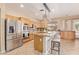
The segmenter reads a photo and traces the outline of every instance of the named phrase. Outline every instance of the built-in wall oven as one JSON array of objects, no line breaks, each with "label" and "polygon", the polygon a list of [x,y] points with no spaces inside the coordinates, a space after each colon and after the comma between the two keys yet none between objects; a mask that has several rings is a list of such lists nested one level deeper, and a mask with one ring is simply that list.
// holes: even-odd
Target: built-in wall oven
[{"label": "built-in wall oven", "polygon": [[23,24],[23,38],[25,39],[29,37],[29,33],[28,26],[27,24]]}]

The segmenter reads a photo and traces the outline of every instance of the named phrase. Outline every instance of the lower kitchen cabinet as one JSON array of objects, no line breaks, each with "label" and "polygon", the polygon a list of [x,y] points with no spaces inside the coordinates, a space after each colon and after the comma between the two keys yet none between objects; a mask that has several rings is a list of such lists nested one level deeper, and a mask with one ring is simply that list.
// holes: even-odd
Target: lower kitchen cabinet
[{"label": "lower kitchen cabinet", "polygon": [[40,52],[43,52],[43,37],[42,36],[34,35],[34,49]]},{"label": "lower kitchen cabinet", "polygon": [[34,38],[34,34],[33,33],[29,33],[29,40],[33,40]]},{"label": "lower kitchen cabinet", "polygon": [[61,34],[61,39],[65,39],[74,40],[75,38],[75,31],[62,31]]}]

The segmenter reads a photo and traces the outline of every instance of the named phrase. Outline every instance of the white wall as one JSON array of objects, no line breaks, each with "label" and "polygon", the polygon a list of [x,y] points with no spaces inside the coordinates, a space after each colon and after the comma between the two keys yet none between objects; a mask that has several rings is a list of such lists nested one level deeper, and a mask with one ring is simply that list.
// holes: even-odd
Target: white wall
[{"label": "white wall", "polygon": [[5,30],[4,26],[5,14],[5,5],[4,4],[0,4],[1,11],[0,12],[1,16],[0,21],[0,48],[1,52],[5,52],[5,34],[4,30]]},{"label": "white wall", "polygon": [[71,31],[72,29],[72,20],[68,20],[62,19],[64,20],[60,19],[55,20],[57,21],[57,26],[58,24],[57,28],[58,27],[57,29],[60,29],[62,31]]},{"label": "white wall", "polygon": [[65,20],[57,19],[51,21],[56,21],[57,23],[57,29],[60,29],[61,31],[65,31]]}]

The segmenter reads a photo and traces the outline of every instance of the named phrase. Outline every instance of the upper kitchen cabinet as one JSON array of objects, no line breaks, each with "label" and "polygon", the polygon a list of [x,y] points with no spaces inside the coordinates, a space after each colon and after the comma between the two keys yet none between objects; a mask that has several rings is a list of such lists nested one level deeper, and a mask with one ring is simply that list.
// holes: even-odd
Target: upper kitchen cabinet
[{"label": "upper kitchen cabinet", "polygon": [[7,15],[6,13],[5,18],[5,19],[14,20],[18,20],[19,17],[14,16],[10,15]]},{"label": "upper kitchen cabinet", "polygon": [[22,22],[26,24],[28,24],[29,27],[33,27],[32,26],[33,21],[27,18],[21,17]]}]

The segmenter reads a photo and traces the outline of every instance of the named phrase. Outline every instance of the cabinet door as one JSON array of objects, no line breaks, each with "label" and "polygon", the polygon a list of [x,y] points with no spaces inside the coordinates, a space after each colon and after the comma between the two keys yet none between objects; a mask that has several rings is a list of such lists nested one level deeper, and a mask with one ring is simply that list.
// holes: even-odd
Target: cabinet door
[{"label": "cabinet door", "polygon": [[38,44],[39,46],[38,40],[38,36],[36,35],[34,35],[34,49],[37,50],[38,50]]},{"label": "cabinet door", "polygon": [[42,52],[43,50],[43,36],[39,36],[39,41],[38,39],[39,45],[39,50],[38,48],[39,52]]},{"label": "cabinet door", "polygon": [[64,32],[61,32],[60,37],[61,35],[61,39],[64,39]]},{"label": "cabinet door", "polygon": [[40,52],[44,51],[43,50],[43,37],[42,36],[34,35],[34,46],[35,50],[36,50]]},{"label": "cabinet door", "polygon": [[71,39],[74,40],[75,38],[75,32],[69,32],[67,36],[68,37],[70,37],[67,39]]},{"label": "cabinet door", "polygon": [[33,34],[29,34],[30,41],[31,40],[33,40],[34,39],[34,35]]}]

